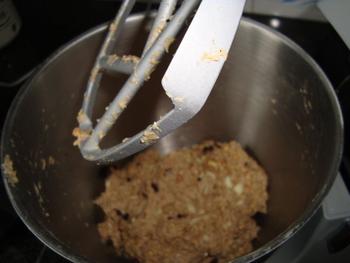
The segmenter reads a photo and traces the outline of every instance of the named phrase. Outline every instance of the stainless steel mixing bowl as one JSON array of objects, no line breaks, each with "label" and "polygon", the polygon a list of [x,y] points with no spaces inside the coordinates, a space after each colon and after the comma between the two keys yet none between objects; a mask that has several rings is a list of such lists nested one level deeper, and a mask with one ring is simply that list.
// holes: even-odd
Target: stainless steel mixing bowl
[{"label": "stainless steel mixing bowl", "polygon": [[[342,119],[338,104],[330,83],[317,65],[301,48],[285,37],[251,20],[243,19],[226,64],[206,104],[199,114],[187,124],[162,140],[155,146],[164,153],[185,145],[196,143],[208,138],[224,141],[234,139],[240,142],[249,153],[265,167],[269,174],[269,190],[270,196],[267,215],[258,217],[261,230],[253,252],[236,260],[240,262],[255,260],[276,248],[301,228],[319,206],[333,180],[338,168],[342,147]],[[106,169],[83,159],[78,149],[73,146],[72,130],[76,125],[76,114],[79,110],[89,73],[106,31],[104,24],[86,33],[59,50],[48,59],[32,80],[23,87],[13,103],[8,115],[2,138],[2,161],[7,154],[13,160],[19,181],[14,187],[5,182],[9,196],[18,214],[35,235],[55,251],[67,258],[77,262],[125,262],[114,256],[113,249],[101,243],[95,226],[102,218],[101,212],[92,201],[103,191]],[[108,145],[134,134],[169,110],[171,104],[161,89],[160,80],[171,58],[170,53],[160,67],[137,95],[118,122],[104,144]],[[128,21],[117,48],[119,54],[134,54],[140,52],[148,32],[145,28],[149,22],[143,15],[133,15]],[[99,116],[127,77],[121,75],[116,77],[105,77],[98,98],[95,116]],[[53,158],[55,162],[49,162],[49,157]]]}]

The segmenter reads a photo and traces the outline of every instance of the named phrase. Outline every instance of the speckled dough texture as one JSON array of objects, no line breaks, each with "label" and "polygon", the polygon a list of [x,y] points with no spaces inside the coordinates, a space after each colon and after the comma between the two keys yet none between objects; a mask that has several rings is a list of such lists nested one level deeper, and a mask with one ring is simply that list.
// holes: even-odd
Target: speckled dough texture
[{"label": "speckled dough texture", "polygon": [[268,196],[267,189],[268,176],[265,172],[241,147],[237,142],[220,143],[212,141],[207,141],[197,145],[175,151],[165,156],[161,156],[155,151],[149,150],[136,156],[128,165],[121,169],[112,168],[111,173],[105,183],[106,189],[96,201],[105,213],[105,221],[97,226],[103,241],[111,240],[117,253],[136,259],[142,263],[167,263],[226,262],[252,251],[251,241],[257,237],[259,228],[252,217],[258,212],[266,213]]}]

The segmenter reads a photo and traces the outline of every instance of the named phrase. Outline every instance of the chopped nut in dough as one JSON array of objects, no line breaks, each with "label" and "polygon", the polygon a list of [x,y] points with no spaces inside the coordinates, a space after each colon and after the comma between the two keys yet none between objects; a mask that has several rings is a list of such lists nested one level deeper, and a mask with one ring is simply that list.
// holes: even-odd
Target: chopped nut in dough
[{"label": "chopped nut in dough", "polygon": [[225,184],[227,188],[231,189],[233,187],[232,180],[230,176],[226,176],[225,179]]},{"label": "chopped nut in dough", "polygon": [[238,183],[236,186],[235,184],[234,191],[239,195],[243,193],[243,187],[242,183]]}]

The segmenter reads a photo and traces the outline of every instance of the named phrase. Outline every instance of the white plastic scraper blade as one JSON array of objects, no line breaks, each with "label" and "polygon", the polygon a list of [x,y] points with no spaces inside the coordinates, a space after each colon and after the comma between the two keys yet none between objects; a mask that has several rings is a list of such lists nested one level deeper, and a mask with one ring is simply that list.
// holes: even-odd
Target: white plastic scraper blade
[{"label": "white plastic scraper blade", "polygon": [[172,125],[179,126],[191,118],[202,108],[217,79],[225,61],[238,27],[245,3],[245,0],[203,0],[179,47],[162,80],[162,84],[167,94],[172,100],[175,106],[174,112],[171,113]]}]

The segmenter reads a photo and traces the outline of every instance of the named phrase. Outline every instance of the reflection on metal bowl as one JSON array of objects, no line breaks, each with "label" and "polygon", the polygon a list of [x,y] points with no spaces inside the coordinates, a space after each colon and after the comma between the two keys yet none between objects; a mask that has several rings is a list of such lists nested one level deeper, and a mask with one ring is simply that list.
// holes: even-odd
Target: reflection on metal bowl
[{"label": "reflection on metal bowl", "polygon": [[[253,252],[238,259],[237,262],[249,262],[269,253],[298,231],[319,206],[336,174],[342,152],[342,120],[340,110],[331,86],[324,74],[308,55],[288,39],[253,21],[243,19],[226,64],[206,104],[197,116],[185,125],[155,145],[163,154],[176,148],[209,139],[224,141],[235,139],[269,172],[269,193],[268,214],[258,220],[262,228]],[[95,225],[101,220],[101,215],[92,201],[103,191],[105,169],[82,158],[78,149],[74,147],[71,133],[76,124],[76,114],[79,110],[89,73],[106,31],[106,26],[101,26],[76,39],[53,55],[29,83],[22,88],[9,111],[2,139],[2,161],[7,154],[13,161],[19,182],[13,187],[7,184],[8,193],[17,212],[30,229],[46,244],[60,254],[76,262],[128,262],[123,259],[116,260],[112,248],[101,244]],[[106,139],[106,146],[136,133],[168,111],[171,105],[160,86],[160,79],[171,57],[171,53],[133,100]],[[148,22],[143,15],[136,15],[129,18],[117,49],[117,54],[134,54],[141,51],[147,33],[143,26]],[[103,81],[97,100],[95,117],[100,116],[127,76],[107,77]]]}]

